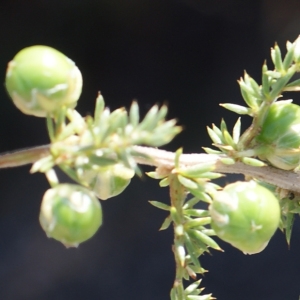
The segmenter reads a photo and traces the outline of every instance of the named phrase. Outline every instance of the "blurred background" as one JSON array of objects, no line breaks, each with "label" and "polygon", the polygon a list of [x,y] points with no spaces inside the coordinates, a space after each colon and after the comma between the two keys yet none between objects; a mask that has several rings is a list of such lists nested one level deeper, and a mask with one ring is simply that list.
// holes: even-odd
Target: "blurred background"
[{"label": "blurred background", "polygon": [[[201,147],[210,145],[205,126],[220,122],[223,116],[231,129],[238,116],[219,107],[220,102],[243,103],[236,80],[246,71],[259,82],[262,63],[266,57],[270,65],[270,48],[276,40],[284,50],[286,40],[294,40],[300,33],[300,2],[295,0],[262,1],[240,0],[66,0],[39,1],[1,0],[0,5],[0,79],[3,83],[7,64],[19,50],[29,45],[42,44],[56,48],[75,61],[82,72],[84,80],[83,94],[77,108],[82,115],[93,113],[97,92],[101,91],[109,107],[113,109],[123,106],[129,107],[133,99],[137,99],[143,115],[154,103],[167,103],[169,107],[169,118],[176,117],[185,130],[165,148],[173,151],[182,146],[185,152],[202,152]],[[41,199],[49,184],[42,174],[29,175],[30,165],[14,169],[0,170],[0,300],[38,299],[51,300],[85,299],[92,300],[167,300],[174,277],[174,262],[171,250],[172,230],[157,232],[167,214],[149,205],[148,200],[168,201],[168,190],[158,188],[158,182],[147,178],[141,179],[135,178],[124,194],[103,203],[104,223],[96,236],[76,249],[66,249],[59,243],[46,237],[39,224],[38,218]],[[299,298],[300,262],[300,224],[296,221],[290,248],[286,245],[284,237],[279,231],[262,254],[248,256],[220,242],[226,253],[213,252],[201,258],[202,265],[210,271],[202,278],[206,293],[212,292],[219,300],[239,299],[248,300],[290,300]],[[0,152],[49,143],[44,119],[25,116],[14,107],[3,86],[0,90],[1,107],[0,112]],[[246,117],[241,120],[245,129],[249,124],[250,119]],[[294,102],[300,104],[300,97],[293,93]],[[227,176],[226,182],[238,179]]]}]

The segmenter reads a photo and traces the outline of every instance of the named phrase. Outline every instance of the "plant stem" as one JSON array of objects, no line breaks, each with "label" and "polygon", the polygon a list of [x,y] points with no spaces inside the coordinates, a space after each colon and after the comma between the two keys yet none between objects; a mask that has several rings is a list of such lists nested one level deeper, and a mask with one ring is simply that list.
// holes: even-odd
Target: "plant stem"
[{"label": "plant stem", "polygon": [[183,225],[184,221],[183,211],[182,209],[186,195],[184,187],[178,182],[177,176],[172,174],[170,177],[170,191],[171,207],[174,209],[176,216],[173,221],[174,229],[174,243],[172,248],[173,250],[176,266],[176,273],[174,282],[173,287],[171,291],[171,296],[174,295],[176,300],[184,300],[184,289],[183,282],[185,258],[185,254],[180,254],[184,248],[184,235],[183,230],[180,230]]},{"label": "plant stem", "polygon": [[12,152],[8,152],[1,155],[0,156],[0,168],[5,168],[16,167],[25,165],[33,163],[42,158],[46,156],[50,155],[50,145],[43,145],[41,146],[40,146],[29,148],[18,150]]},{"label": "plant stem", "polygon": [[[300,186],[299,182],[300,178],[300,174],[290,171],[281,170],[270,166],[260,167],[249,166],[241,162],[237,162],[232,165],[223,164],[220,159],[227,156],[223,155],[223,156],[201,153],[203,154],[182,154],[180,157],[180,162],[182,166],[190,166],[198,164],[211,162],[215,164],[215,171],[217,172],[231,174],[242,174],[254,177],[283,189],[300,194]],[[31,164],[44,157],[50,154],[50,144],[41,146],[14,151],[0,155],[0,169],[5,168],[22,166],[27,164]],[[134,146],[135,155],[134,156],[136,162],[140,164],[153,166],[164,169],[170,170],[174,168],[175,153],[155,148],[138,146]]]}]

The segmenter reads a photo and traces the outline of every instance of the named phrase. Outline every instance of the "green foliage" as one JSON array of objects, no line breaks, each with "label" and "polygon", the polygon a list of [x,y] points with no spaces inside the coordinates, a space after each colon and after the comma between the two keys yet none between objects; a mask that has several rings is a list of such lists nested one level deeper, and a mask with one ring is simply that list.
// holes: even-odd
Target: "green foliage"
[{"label": "green foliage", "polygon": [[[204,159],[196,155],[184,155],[182,148],[173,153],[164,152],[156,148],[169,143],[181,130],[174,120],[166,121],[167,107],[154,105],[144,117],[140,117],[138,104],[134,101],[128,111],[124,107],[111,111],[106,107],[102,95],[98,95],[93,116],[82,117],[74,108],[79,97],[82,85],[80,72],[74,64],[61,53],[49,47],[35,46],[21,50],[9,64],[6,75],[6,87],[16,106],[24,113],[46,118],[50,144],[46,150],[41,147],[4,155],[1,160],[6,160],[5,166],[14,166],[34,162],[30,172],[44,172],[52,188],[45,193],[41,207],[40,222],[47,235],[61,242],[68,247],[77,245],[93,236],[102,223],[101,206],[97,198],[104,200],[118,195],[126,188],[135,174],[142,175],[139,164],[154,165],[157,169],[148,173],[149,177],[159,180],[159,186],[170,188],[170,205],[155,200],[149,201],[153,206],[168,212],[159,230],[166,230],[172,225],[174,232],[173,252],[176,265],[175,279],[170,294],[171,300],[214,299],[210,294],[203,294],[198,277],[206,272],[200,261],[202,255],[215,250],[222,251],[215,239],[215,235],[246,253],[252,254],[262,252],[278,227],[285,232],[287,242],[290,242],[295,215],[300,213],[299,194],[294,190],[286,190],[282,180],[275,180],[281,170],[287,170],[291,176],[300,169],[300,108],[290,100],[278,101],[285,91],[300,91],[300,80],[294,76],[300,69],[300,37],[293,43],[287,42],[287,54],[283,56],[277,43],[271,50],[271,57],[274,67],[270,70],[265,62],[262,67],[262,84],[258,83],[245,72],[243,77],[238,81],[245,106],[228,103],[220,104],[224,108],[241,115],[249,115],[252,119],[252,125],[241,133],[241,117],[238,118],[232,130],[228,129],[226,122],[222,120],[218,128],[215,124],[207,128],[214,149],[204,147]],[[226,170],[236,171],[235,166],[239,166],[239,172],[246,175],[246,182],[236,182],[223,188],[212,181],[221,177]],[[78,184],[60,184],[54,171],[56,165]],[[273,181],[266,181],[265,170],[275,173]],[[247,172],[250,166],[252,171],[252,178]],[[191,279],[196,282],[186,284]]]},{"label": "green foliage", "polygon": [[[246,253],[257,253],[263,250],[278,227],[285,231],[286,238],[289,244],[295,213],[300,213],[298,201],[293,201],[281,198],[275,188],[265,187],[254,182],[237,183],[227,186],[221,192],[219,187],[209,181],[221,176],[215,169],[216,165],[208,161],[189,167],[181,166],[179,157],[183,151],[179,150],[175,157],[175,167],[169,174],[176,174],[178,183],[184,188],[186,193],[195,196],[185,202],[180,202],[182,206],[170,211],[170,215],[164,222],[162,228],[168,228],[171,219],[177,226],[184,224],[181,231],[185,238],[178,241],[175,234],[174,247],[178,248],[177,257],[181,253],[180,263],[184,259],[190,263],[190,267],[199,267],[199,256],[211,248],[221,250],[211,237],[216,234],[221,238]],[[234,165],[236,161],[255,167],[262,168],[269,163],[278,168],[286,170],[297,169],[300,163],[298,124],[298,117],[299,106],[291,104],[291,100],[276,102],[284,91],[296,91],[300,89],[300,80],[293,80],[293,76],[299,69],[299,60],[295,50],[300,48],[299,39],[295,42],[287,44],[288,51],[284,59],[277,44],[270,52],[275,69],[270,71],[265,63],[262,70],[262,85],[260,85],[245,72],[244,77],[239,80],[240,90],[247,107],[229,103],[220,104],[225,108],[241,115],[248,115],[253,118],[252,124],[245,132],[241,134],[241,121],[239,117],[231,133],[223,119],[219,127],[213,124],[211,128],[207,127],[208,133],[218,150],[205,147],[207,154],[219,156],[222,163],[228,165]],[[177,275],[172,291],[173,299],[185,299],[180,296],[181,290],[175,285],[179,283]],[[157,174],[152,178],[161,179],[161,186],[169,185],[172,191],[172,182],[168,176],[162,177]],[[200,210],[194,207],[200,201],[210,204],[209,210]],[[186,278],[186,274],[182,274],[182,278]]]},{"label": "green foliage", "polygon": [[[149,174],[152,178],[161,180],[160,182],[167,182],[170,187],[171,202],[171,206],[155,201],[149,202],[154,206],[169,212],[169,216],[164,221],[160,230],[164,230],[168,228],[173,221],[175,235],[173,250],[177,268],[175,281],[171,293],[171,299],[212,299],[211,294],[201,295],[202,289],[195,289],[199,284],[191,285],[184,290],[183,280],[196,279],[198,274],[202,274],[206,271],[200,264],[199,257],[206,252],[210,253],[210,248],[217,250],[222,250],[211,236],[215,235],[214,231],[210,228],[211,220],[209,211],[195,208],[200,201],[211,203],[212,201],[209,191],[219,188],[218,186],[209,182],[212,179],[220,177],[221,174],[214,172],[215,167],[213,163],[207,163],[186,167],[180,165],[180,157],[182,153],[182,148],[176,152],[175,159],[175,168],[169,173],[162,176],[158,170]],[[191,198],[187,198],[188,193],[194,196]]]}]

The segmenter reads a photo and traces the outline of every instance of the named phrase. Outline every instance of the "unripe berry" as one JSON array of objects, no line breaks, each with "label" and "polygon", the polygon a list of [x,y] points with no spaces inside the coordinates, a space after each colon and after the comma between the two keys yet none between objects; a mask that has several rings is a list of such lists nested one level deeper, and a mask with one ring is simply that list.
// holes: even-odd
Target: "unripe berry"
[{"label": "unripe berry", "polygon": [[211,214],[212,221],[211,225],[218,237],[247,254],[253,254],[261,252],[266,246],[278,227],[280,219],[280,207],[277,199],[273,193],[266,188],[253,181],[248,182],[238,182],[228,185],[221,191],[216,193],[209,209]]},{"label": "unripe berry", "polygon": [[80,96],[82,88],[82,77],[80,72],[73,61],[57,50],[47,46],[38,45],[25,48],[16,54],[12,61],[9,62],[6,75],[6,88],[16,107],[26,114],[44,118],[48,113],[52,113],[58,110],[64,105],[73,108],[75,107]]},{"label": "unripe berry", "polygon": [[299,166],[300,162],[300,107],[295,104],[280,101],[271,105],[269,112],[262,126],[260,133],[256,138],[256,142],[258,143],[258,148],[259,157],[264,160],[268,160],[275,167],[286,170],[291,170]]},{"label": "unripe berry", "polygon": [[87,189],[81,186],[73,184],[60,184],[46,191],[42,201],[40,213],[40,224],[48,236],[62,242],[67,247],[76,247],[81,243],[91,238],[102,224],[102,210],[98,199]]},{"label": "unripe berry", "polygon": [[98,198],[102,200],[106,200],[110,198],[118,195],[123,192],[130,182],[135,173],[132,169],[130,169],[119,163],[115,165],[104,167],[98,167],[97,169],[85,170],[82,169],[78,171],[78,175],[79,179],[83,180],[86,184],[95,194]]}]

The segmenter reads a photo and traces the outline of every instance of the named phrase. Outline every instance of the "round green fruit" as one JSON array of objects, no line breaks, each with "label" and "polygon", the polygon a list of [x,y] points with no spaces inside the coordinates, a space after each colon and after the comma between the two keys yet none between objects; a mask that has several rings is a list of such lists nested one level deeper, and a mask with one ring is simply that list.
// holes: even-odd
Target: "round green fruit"
[{"label": "round green fruit", "polygon": [[5,82],[6,88],[16,107],[26,114],[40,117],[44,117],[58,110],[63,106],[74,108],[80,96],[82,88],[82,77],[80,72],[73,61],[57,50],[47,46],[38,45],[25,48],[16,54],[12,61],[8,63]]},{"label": "round green fruit", "polygon": [[80,180],[84,182],[95,194],[98,198],[102,200],[106,200],[110,198],[118,195],[124,191],[126,187],[130,184],[131,179],[135,173],[132,169],[130,169],[119,163],[111,166],[103,167],[98,167],[98,165],[96,169],[88,169],[90,170],[82,169],[78,169],[77,173]]},{"label": "round green fruit", "polygon": [[269,161],[275,167],[286,170],[291,170],[300,165],[300,107],[295,104],[282,101],[271,104],[269,112],[264,122],[259,135],[255,138],[258,145],[258,151],[260,159]]},{"label": "round green fruit", "polygon": [[39,220],[42,227],[48,236],[62,242],[67,247],[76,247],[81,243],[91,238],[96,232],[102,224],[102,209],[98,199],[87,189],[81,186],[73,184],[60,184],[46,191],[42,201]]},{"label": "round green fruit", "polygon": [[280,219],[280,207],[277,199],[274,194],[264,187],[253,181],[248,182],[238,182],[228,185],[221,191],[216,193],[209,209],[211,214],[212,221],[211,225],[218,237],[234,246],[246,254],[253,254],[261,252],[266,246],[278,227]]}]

